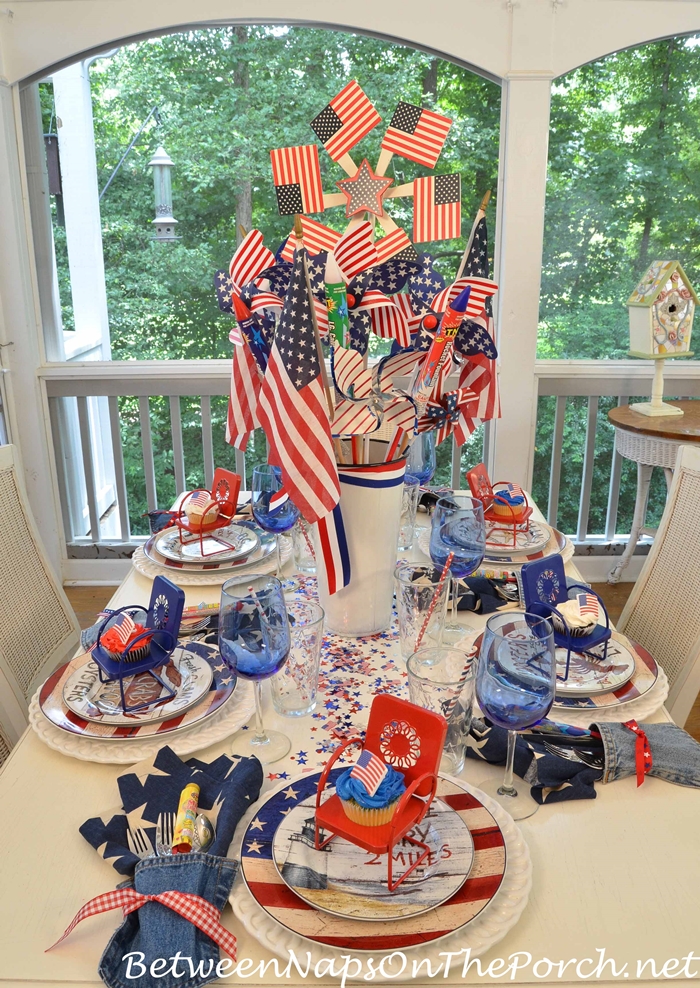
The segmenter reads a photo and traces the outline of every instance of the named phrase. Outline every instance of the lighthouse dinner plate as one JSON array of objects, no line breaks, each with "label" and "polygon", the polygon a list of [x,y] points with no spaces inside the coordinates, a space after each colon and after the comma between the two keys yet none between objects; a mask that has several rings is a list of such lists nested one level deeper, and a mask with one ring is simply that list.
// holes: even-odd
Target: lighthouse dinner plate
[{"label": "lighthouse dinner plate", "polygon": [[[272,851],[274,864],[282,880],[310,905],[336,916],[373,921],[416,916],[434,908],[453,896],[466,881],[474,860],[474,846],[464,819],[448,805],[439,799],[434,800],[426,817],[409,835],[426,843],[430,848],[429,859],[421,865],[392,893],[387,889],[387,855],[370,853],[338,836],[321,850],[315,850],[314,808],[316,796],[315,791],[283,818],[275,833]],[[423,851],[405,839],[394,848],[394,879],[403,873]],[[329,835],[321,833],[322,841]]]},{"label": "lighthouse dinner plate", "polygon": [[[242,874],[250,894],[265,914],[290,933],[329,947],[349,948],[354,952],[401,949],[438,939],[462,928],[476,918],[498,894],[506,871],[506,844],[502,827],[486,804],[487,797],[458,780],[440,777],[437,792],[439,801],[460,817],[470,834],[473,847],[473,861],[467,878],[447,900],[418,915],[379,913],[395,898],[401,909],[402,886],[378,905],[374,922],[368,924],[365,917],[331,914],[309,899],[304,899],[283,880],[275,862],[275,836],[281,826],[290,837],[293,830],[285,822],[294,813],[301,826],[297,833],[302,840],[309,837],[304,828],[321,773],[317,772],[296,779],[277,790],[262,804],[252,809],[243,833],[240,856]],[[373,871],[386,877],[386,857],[362,853],[366,863],[358,866]],[[437,812],[428,822],[439,832],[439,820],[443,812]],[[288,840],[286,849],[281,845],[282,866],[290,857]],[[339,838],[330,843],[331,852],[315,852],[330,859]],[[331,786],[344,769],[332,770],[330,780]],[[323,864],[314,864],[314,870],[323,872]],[[405,846],[394,852],[406,856]],[[450,851],[453,837],[457,829],[450,831]],[[333,876],[335,866],[326,865]],[[233,892],[234,911],[238,914]],[[402,861],[396,860],[397,872]]]}]

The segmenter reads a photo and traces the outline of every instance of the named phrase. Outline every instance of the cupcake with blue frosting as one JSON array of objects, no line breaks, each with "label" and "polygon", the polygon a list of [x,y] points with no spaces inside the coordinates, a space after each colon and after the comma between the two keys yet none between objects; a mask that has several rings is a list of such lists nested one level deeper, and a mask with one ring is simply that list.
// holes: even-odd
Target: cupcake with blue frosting
[{"label": "cupcake with blue frosting", "polygon": [[383,762],[380,758],[367,750],[363,750],[355,766],[341,774],[336,783],[336,792],[340,799],[345,813],[350,820],[363,826],[382,826],[392,819],[397,803],[406,789],[404,775]]},{"label": "cupcake with blue frosting", "polygon": [[492,507],[493,513],[498,516],[510,521],[518,520],[524,513],[526,506],[525,497],[520,487],[510,483],[494,492]]}]

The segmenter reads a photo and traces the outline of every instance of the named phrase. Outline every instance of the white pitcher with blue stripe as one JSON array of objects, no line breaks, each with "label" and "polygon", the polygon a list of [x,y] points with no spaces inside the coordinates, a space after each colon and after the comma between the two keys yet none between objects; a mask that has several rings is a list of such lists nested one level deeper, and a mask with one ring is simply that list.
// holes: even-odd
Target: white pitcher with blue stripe
[{"label": "white pitcher with blue stripe", "polygon": [[387,629],[392,621],[393,575],[396,562],[405,468],[405,459],[384,463],[357,465],[340,465],[338,469],[341,492],[339,505],[314,528],[319,596],[326,615],[326,629],[335,633],[353,637],[373,634]]}]

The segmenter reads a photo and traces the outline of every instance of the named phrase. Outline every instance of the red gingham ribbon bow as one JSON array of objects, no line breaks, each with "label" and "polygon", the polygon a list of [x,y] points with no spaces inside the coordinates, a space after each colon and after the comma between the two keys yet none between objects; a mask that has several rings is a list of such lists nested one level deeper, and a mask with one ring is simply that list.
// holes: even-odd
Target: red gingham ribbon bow
[{"label": "red gingham ribbon bow", "polygon": [[236,937],[223,927],[219,921],[220,914],[216,907],[202,897],[194,894],[175,891],[168,891],[155,895],[144,895],[131,888],[122,888],[102,894],[90,900],[80,909],[60,939],[47,950],[52,949],[63,941],[84,918],[122,907],[124,917],[138,909],[147,902],[157,902],[171,909],[189,921],[208,936],[236,961]]},{"label": "red gingham ribbon bow", "polygon": [[644,776],[650,772],[653,762],[652,754],[646,734],[634,719],[627,722],[624,722],[622,726],[633,732],[636,736],[635,749],[635,758],[637,781],[637,787],[641,786],[644,780]]}]

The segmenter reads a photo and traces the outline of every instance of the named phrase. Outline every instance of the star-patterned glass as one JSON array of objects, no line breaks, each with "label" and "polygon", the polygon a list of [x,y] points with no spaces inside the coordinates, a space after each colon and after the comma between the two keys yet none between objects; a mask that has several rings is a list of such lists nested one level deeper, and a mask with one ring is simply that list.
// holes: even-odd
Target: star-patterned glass
[{"label": "star-patterned glass", "polygon": [[384,217],[383,198],[387,190],[393,183],[393,179],[376,175],[366,159],[363,160],[355,175],[337,182],[336,185],[347,198],[346,209],[346,217],[350,217],[362,212],[367,211],[379,217]]}]

